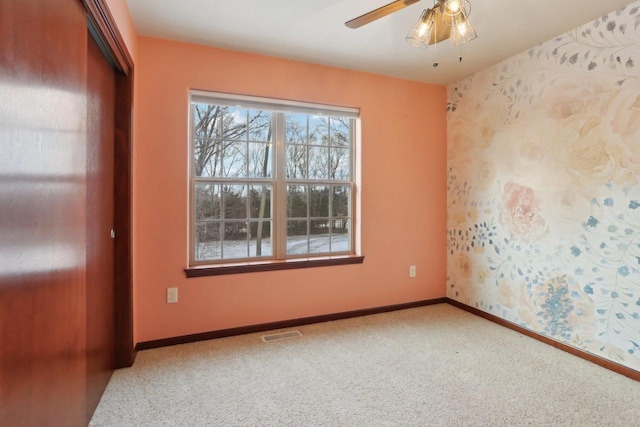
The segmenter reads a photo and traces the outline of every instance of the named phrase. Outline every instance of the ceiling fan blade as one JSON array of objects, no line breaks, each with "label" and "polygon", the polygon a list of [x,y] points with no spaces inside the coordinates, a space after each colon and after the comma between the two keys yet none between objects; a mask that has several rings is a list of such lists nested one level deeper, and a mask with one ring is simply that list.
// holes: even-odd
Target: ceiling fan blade
[{"label": "ceiling fan blade", "polygon": [[420,1],[421,0],[397,0],[365,14],[346,22],[345,24],[348,28],[355,29],[388,15]]}]

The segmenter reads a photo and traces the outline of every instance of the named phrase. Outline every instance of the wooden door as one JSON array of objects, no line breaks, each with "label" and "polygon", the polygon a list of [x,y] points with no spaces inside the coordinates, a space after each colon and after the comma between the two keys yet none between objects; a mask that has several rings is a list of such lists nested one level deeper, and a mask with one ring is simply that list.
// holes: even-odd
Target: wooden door
[{"label": "wooden door", "polygon": [[115,326],[114,311],[114,240],[116,236],[111,234],[114,227],[114,123],[115,101],[115,74],[96,42],[89,36],[87,40],[87,220],[87,280],[86,284],[87,310],[87,414],[89,421],[114,369]]},{"label": "wooden door", "polygon": [[86,169],[86,12],[80,1],[40,0],[0,0],[0,426],[79,426],[86,422],[85,295]]}]

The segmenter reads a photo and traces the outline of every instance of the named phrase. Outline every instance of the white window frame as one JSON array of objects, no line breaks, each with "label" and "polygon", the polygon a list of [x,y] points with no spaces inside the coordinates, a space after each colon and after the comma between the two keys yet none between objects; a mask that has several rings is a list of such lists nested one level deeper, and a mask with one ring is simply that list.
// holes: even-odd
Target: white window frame
[{"label": "white window frame", "polygon": [[[356,251],[357,222],[356,217],[356,179],[358,175],[356,169],[356,143],[360,126],[359,109],[355,108],[232,94],[194,90],[189,90],[189,130],[189,169],[188,173],[189,191],[189,267],[250,262],[268,262],[276,260],[309,259],[348,255],[354,255]],[[196,183],[208,182],[217,183],[226,182],[230,184],[261,185],[268,182],[272,187],[271,199],[272,203],[271,211],[273,224],[271,230],[272,252],[271,256],[203,260],[196,260],[195,248],[196,244],[195,191]],[[198,102],[216,105],[266,110],[276,113],[272,122],[273,135],[272,139],[271,178],[246,178],[238,179],[215,177],[196,177],[194,173],[195,125],[193,114],[193,104]],[[349,215],[349,250],[319,253],[287,254],[287,187],[290,184],[338,186],[350,186]],[[285,144],[286,126],[284,113],[299,113],[310,115],[337,117],[347,117],[353,120],[350,129],[350,150],[349,154],[350,180],[310,179],[286,179],[286,149]],[[329,218],[333,217],[330,209]]]}]

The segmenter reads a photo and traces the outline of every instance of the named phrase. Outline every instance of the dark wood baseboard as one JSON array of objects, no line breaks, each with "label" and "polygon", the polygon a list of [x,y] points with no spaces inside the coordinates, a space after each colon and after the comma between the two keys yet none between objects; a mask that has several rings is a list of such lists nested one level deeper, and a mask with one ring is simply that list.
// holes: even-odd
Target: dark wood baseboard
[{"label": "dark wood baseboard", "polygon": [[577,348],[557,341],[491,314],[470,306],[464,304],[447,297],[445,301],[451,305],[505,327],[554,347],[560,350],[564,351],[605,368],[640,382],[640,372]]},{"label": "dark wood baseboard", "polygon": [[194,334],[156,340],[141,342],[136,345],[135,350],[137,351],[213,339],[266,331],[301,326],[311,324],[345,319],[388,312],[413,308],[443,303],[447,302],[445,298],[436,298],[438,299],[427,300],[351,311],[288,320],[255,325]]}]

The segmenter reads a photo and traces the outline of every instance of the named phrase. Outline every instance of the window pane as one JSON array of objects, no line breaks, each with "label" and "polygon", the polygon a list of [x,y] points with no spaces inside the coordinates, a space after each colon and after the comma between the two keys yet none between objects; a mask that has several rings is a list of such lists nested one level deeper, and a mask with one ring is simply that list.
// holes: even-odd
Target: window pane
[{"label": "window pane", "polygon": [[196,222],[195,239],[195,259],[199,261],[206,260],[216,260],[221,258],[220,225],[218,222]]},{"label": "window pane", "polygon": [[195,184],[195,220],[205,220],[220,219],[220,186],[209,184]]},{"label": "window pane", "polygon": [[271,208],[272,210],[271,202],[272,192],[271,185],[265,185],[261,186],[250,186],[250,218],[262,218],[271,219]]},{"label": "window pane", "polygon": [[346,148],[350,146],[350,125],[351,119],[346,118],[342,117],[331,117],[330,120],[330,135],[331,145],[334,146]]},{"label": "window pane", "polygon": [[302,185],[287,185],[287,218],[305,218],[308,216],[307,205],[307,187]]},{"label": "window pane", "polygon": [[303,114],[296,114],[290,113],[285,115],[286,130],[285,139],[286,144],[306,144],[307,140],[307,115]]},{"label": "window pane", "polygon": [[271,233],[272,225],[271,221],[250,221],[251,236],[249,243],[249,248],[250,256],[272,256],[272,244]]},{"label": "window pane", "polygon": [[287,145],[286,150],[286,177],[290,179],[303,179],[307,178],[307,147],[303,145]]},{"label": "window pane", "polygon": [[330,252],[329,220],[327,218],[322,220],[310,220],[310,234],[309,253],[326,253]]},{"label": "window pane", "polygon": [[329,178],[336,180],[350,180],[350,168],[349,149],[332,148],[330,154],[330,174]]},{"label": "window pane", "polygon": [[308,245],[307,224],[307,220],[289,220],[287,223],[287,254],[304,254],[308,253]]},{"label": "window pane", "polygon": [[220,174],[221,164],[222,145],[220,141],[216,140],[201,138],[196,138],[194,141],[194,176],[201,176],[212,177]]},{"label": "window pane", "polygon": [[328,237],[329,231],[329,221],[328,217],[323,219],[316,219],[310,220],[310,229],[309,231],[311,235],[327,235]]},{"label": "window pane", "polygon": [[227,141],[224,148],[223,171],[222,177],[247,177],[247,144],[244,142],[229,142]]},{"label": "window pane", "polygon": [[309,147],[309,168],[308,177],[311,179],[328,179],[328,165],[329,149],[322,147]]},{"label": "window pane", "polygon": [[272,121],[272,114],[270,111],[256,110],[249,110],[249,120],[248,124],[249,128],[249,140],[257,142],[272,142],[272,131],[271,127]]},{"label": "window pane", "polygon": [[247,187],[243,185],[228,185],[224,187],[223,201],[224,205],[224,219],[247,219]]},{"label": "window pane", "polygon": [[329,118],[320,116],[309,116],[309,138],[308,143],[314,145],[329,145],[329,128],[328,124]]},{"label": "window pane", "polygon": [[350,186],[332,186],[332,209],[331,216],[336,217],[347,217],[351,216],[350,206],[351,194],[351,190]]},{"label": "window pane", "polygon": [[222,138],[226,139],[243,140],[247,140],[247,110],[242,108],[234,107],[223,107],[224,111],[223,122],[223,133]]},{"label": "window pane", "polygon": [[313,218],[314,217],[329,217],[329,186],[310,186],[309,203],[309,216]]},{"label": "window pane", "polygon": [[247,233],[248,231],[247,222],[225,221],[224,226],[223,257],[224,259],[245,258],[248,256],[248,250]]},{"label": "window pane", "polygon": [[248,157],[249,177],[257,177],[264,178],[271,177],[271,167],[273,154],[271,150],[272,149],[272,145],[268,143],[248,143]]},{"label": "window pane", "polygon": [[193,110],[193,122],[194,136],[213,139],[219,139],[221,136],[221,131],[222,109],[220,106],[205,104],[195,104]]},{"label": "window pane", "polygon": [[331,222],[332,229],[331,240],[331,252],[346,252],[351,250],[350,228],[350,221],[345,218],[334,218]]}]

